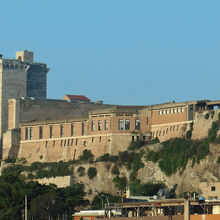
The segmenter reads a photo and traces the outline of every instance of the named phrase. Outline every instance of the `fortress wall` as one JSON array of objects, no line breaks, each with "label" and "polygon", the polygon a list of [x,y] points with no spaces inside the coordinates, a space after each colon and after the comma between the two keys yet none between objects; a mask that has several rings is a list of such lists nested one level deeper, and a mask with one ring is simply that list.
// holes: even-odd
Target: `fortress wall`
[{"label": "fortress wall", "polygon": [[132,140],[132,136],[129,134],[125,134],[123,135],[112,135],[112,139],[110,140],[112,140],[109,151],[110,154],[117,155],[119,151],[126,151],[129,145],[129,144]]},{"label": "fortress wall", "polygon": [[58,188],[64,188],[62,187],[72,186],[73,184],[73,176],[64,176],[60,177],[55,177],[47,178],[37,179],[35,180],[41,184],[47,184],[45,185],[53,184],[57,185]]},{"label": "fortress wall", "polygon": [[91,150],[92,153],[96,158],[106,153],[111,153],[109,152],[111,141],[111,136],[88,136],[69,138],[51,139],[35,141],[21,141],[19,150],[18,154],[18,158],[22,158],[22,157],[26,158],[28,162],[33,162],[37,161],[46,162],[57,162],[61,160],[66,161],[76,159],[82,155],[84,149]]},{"label": "fortress wall", "polygon": [[[208,132],[212,125],[212,122],[218,120],[218,114],[220,111],[218,110],[213,110],[215,111],[206,111],[199,113],[198,111],[195,115],[194,126],[193,125],[192,139],[199,139],[206,138],[208,136]],[[205,119],[205,115],[208,113],[210,114],[209,119]],[[213,117],[212,115],[211,117],[212,113],[211,112],[213,112]]]},{"label": "fortress wall", "polygon": [[7,130],[7,132],[3,134],[3,146],[2,159],[4,160],[10,158],[15,158],[17,157],[20,145],[20,129],[18,128],[19,129]]},{"label": "fortress wall", "polygon": [[[34,121],[57,120],[62,119],[64,120],[69,118],[73,118],[88,117],[89,110],[98,109],[103,109],[111,107],[112,105],[99,104],[89,103],[74,103],[68,102],[64,100],[40,99],[36,99],[32,100],[32,99],[27,98],[25,99],[16,99],[13,103],[10,99],[11,105],[20,106],[16,108],[15,115],[10,114],[10,121],[11,119],[10,125],[14,125],[14,127],[10,127],[11,129],[19,127],[19,123]],[[11,111],[13,111],[13,106],[11,106]]]},{"label": "fortress wall", "polygon": [[38,161],[43,162],[57,162],[61,160],[66,161],[71,160],[78,159],[82,154],[85,149],[91,150],[91,151],[95,158],[99,157],[105,153],[109,153],[115,155],[120,151],[125,151],[131,141],[131,135],[95,135],[93,136],[89,136],[69,138],[52,139],[42,140],[25,141],[21,141],[19,150],[18,154],[18,158],[22,158],[22,157],[26,158],[28,162],[34,162]]},{"label": "fortress wall", "polygon": [[26,96],[26,73],[27,65],[21,63],[17,60],[2,60],[2,68],[0,71],[0,76],[1,74],[0,80],[1,84],[0,89],[1,100],[0,98],[1,107],[0,108],[1,120],[0,127],[1,133],[5,132],[8,127],[8,100],[14,98],[25,96]]},{"label": "fortress wall", "polygon": [[152,113],[152,125],[164,124],[171,123],[175,123],[180,122],[187,121],[187,106],[183,106],[181,107],[165,108],[161,110],[153,110]]},{"label": "fortress wall", "polygon": [[185,137],[186,131],[189,130],[190,126],[190,122],[188,122],[184,121],[186,122],[176,123],[172,123],[156,126],[152,126],[152,130],[151,128],[152,134],[152,138],[154,138],[158,137],[161,142],[165,141],[169,139],[177,137],[181,138]]}]

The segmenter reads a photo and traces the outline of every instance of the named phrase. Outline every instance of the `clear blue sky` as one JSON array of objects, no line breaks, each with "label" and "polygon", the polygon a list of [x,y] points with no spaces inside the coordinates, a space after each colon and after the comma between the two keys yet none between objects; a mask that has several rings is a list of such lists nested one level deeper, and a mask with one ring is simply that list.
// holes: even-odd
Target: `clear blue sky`
[{"label": "clear blue sky", "polygon": [[14,0],[1,1],[0,52],[7,58],[15,57],[15,52],[24,49],[35,51],[35,61],[47,63],[51,70],[48,75],[48,98],[62,98],[64,94],[84,94],[93,101],[102,100],[106,103],[116,104],[147,105],[165,102],[173,100],[182,101],[200,99],[220,99],[220,0],[214,0],[100,0],[46,0],[40,0],[36,1],[24,0],[15,1]]}]

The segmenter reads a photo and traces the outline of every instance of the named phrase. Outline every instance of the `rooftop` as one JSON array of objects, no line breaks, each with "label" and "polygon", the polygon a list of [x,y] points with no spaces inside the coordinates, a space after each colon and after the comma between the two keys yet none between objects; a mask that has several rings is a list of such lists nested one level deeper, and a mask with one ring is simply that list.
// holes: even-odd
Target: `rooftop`
[{"label": "rooftop", "polygon": [[90,99],[83,95],[66,95],[62,98],[65,99],[67,99],[71,101],[73,100],[82,101],[86,101],[90,102]]}]

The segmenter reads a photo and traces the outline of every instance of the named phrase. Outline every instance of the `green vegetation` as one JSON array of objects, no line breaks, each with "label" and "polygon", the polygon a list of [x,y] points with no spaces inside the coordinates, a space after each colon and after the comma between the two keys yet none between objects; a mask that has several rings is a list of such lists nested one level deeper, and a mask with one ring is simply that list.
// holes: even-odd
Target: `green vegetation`
[{"label": "green vegetation", "polygon": [[150,182],[144,183],[143,184],[139,181],[141,180],[137,180],[132,184],[131,189],[132,187],[132,193],[135,195],[140,196],[144,195],[151,196],[156,195],[160,188],[161,189],[165,188],[165,185],[162,183],[154,183]]},{"label": "green vegetation", "polygon": [[47,178],[51,177],[62,176],[72,175],[73,173],[71,169],[69,168],[69,164],[62,161],[61,161],[57,163],[55,163],[51,166],[47,166],[47,168],[42,170],[37,170],[36,173],[36,178],[42,178],[47,177]]},{"label": "green vegetation", "polygon": [[136,179],[138,172],[139,169],[144,167],[144,165],[142,161],[142,155],[144,154],[140,153],[136,153],[135,158],[132,163],[132,171],[129,178],[131,186]]},{"label": "green vegetation", "polygon": [[88,205],[88,201],[83,199],[84,194],[85,196],[84,187],[82,184],[74,184],[72,187],[60,188],[59,189],[53,185],[45,186],[47,185],[41,185],[37,182],[26,182],[22,176],[12,175],[2,175],[0,178],[0,219],[14,220],[18,220],[22,219],[22,214],[21,210],[24,209],[24,198],[27,194],[28,202],[28,216],[32,219],[48,219],[50,215],[50,217],[54,219],[59,215],[62,216],[63,213],[67,213],[70,217],[75,209],[80,206],[84,206]]},{"label": "green vegetation", "polygon": [[160,142],[158,138],[157,136],[156,138],[148,141],[140,140],[140,139],[134,142],[131,142],[128,147],[128,150],[132,151],[137,150],[146,145],[152,145],[157,143],[161,143]]},{"label": "green vegetation", "polygon": [[86,161],[93,161],[94,156],[91,152],[91,150],[86,149],[82,152],[84,153],[80,156],[79,160]]},{"label": "green vegetation", "polygon": [[79,168],[78,166],[77,173],[79,173],[79,176],[84,176],[85,172],[85,168],[81,166]]},{"label": "green vegetation", "polygon": [[[132,189],[134,188],[136,190],[133,192],[145,192],[141,189],[144,187],[140,184],[140,180],[137,177],[138,171],[139,169],[144,167],[144,163],[142,162],[142,158],[144,154],[144,151],[139,149],[145,145],[149,145],[152,144],[159,143],[159,139],[157,137],[155,140],[149,141],[138,140],[135,142],[131,142],[129,146],[127,151],[119,152],[118,156],[118,160],[115,163],[111,170],[112,174],[116,175],[113,180],[114,184],[115,182],[115,187],[119,189],[120,190],[125,190],[126,187],[128,182],[126,178],[127,177],[120,177],[120,174],[119,167],[124,166],[131,171],[129,178],[129,183]],[[106,154],[105,156],[104,154],[102,158],[106,158]]]},{"label": "green vegetation", "polygon": [[142,140],[138,140],[134,142],[131,142],[129,146],[128,145],[128,150],[137,150],[144,146],[146,143],[146,142]]},{"label": "green vegetation", "polygon": [[220,164],[220,156],[218,156],[217,163]]},{"label": "green vegetation", "polygon": [[208,120],[210,115],[208,114],[210,113],[206,113],[204,117],[207,121]]},{"label": "green vegetation", "polygon": [[217,132],[220,128],[220,112],[218,115],[218,120],[213,122],[212,123],[211,129],[209,130],[208,134],[208,138],[210,143],[220,143],[220,137],[217,137]]},{"label": "green vegetation", "polygon": [[[119,196],[113,196],[113,195],[101,192],[99,193],[94,197],[92,202],[91,205],[91,209],[95,210],[99,210],[102,209],[102,200],[103,202],[103,207],[106,204],[108,204],[108,202],[113,203],[120,203],[121,201],[121,197]],[[107,199],[108,197],[108,201]]]},{"label": "green vegetation", "polygon": [[194,123],[192,123],[194,122],[190,123],[190,131],[189,129],[186,133],[186,137],[187,139],[191,139],[193,128]]},{"label": "green vegetation", "polygon": [[73,173],[72,169],[70,167],[71,161],[67,162],[60,161],[60,162],[49,163],[45,163],[35,162],[30,165],[32,166],[26,166],[18,164],[17,163],[4,169],[3,172],[6,176],[8,174],[19,175],[23,172],[25,171],[29,173],[28,176],[29,179],[40,178],[46,178],[59,176],[63,176],[72,175]]},{"label": "green vegetation", "polygon": [[158,162],[159,164],[160,169],[168,176],[169,176],[174,173],[179,169],[182,173],[190,159],[199,163],[201,159],[205,158],[205,157],[209,152],[209,143],[208,139],[200,140],[195,140],[197,141],[187,139],[179,138],[175,138],[162,143],[163,147],[159,152],[149,151],[145,158],[147,161],[151,161],[155,163]]},{"label": "green vegetation", "polygon": [[127,182],[126,177],[119,178],[121,177],[117,176],[113,179],[113,183],[114,182],[116,187],[120,190],[124,190],[126,188]]},{"label": "green vegetation", "polygon": [[113,166],[112,171],[111,170],[112,174],[119,175],[120,171],[119,173],[119,168],[115,166]]},{"label": "green vegetation", "polygon": [[213,111],[210,112],[211,119],[213,119],[214,115],[215,112]]},{"label": "green vegetation", "polygon": [[114,162],[118,161],[119,157],[116,155],[111,155],[108,153],[107,153],[103,155],[96,159],[98,160],[95,161],[99,162],[97,161],[108,162]]},{"label": "green vegetation", "polygon": [[158,143],[160,143],[159,138],[157,137],[153,139],[148,141],[147,144],[148,145],[152,145]]},{"label": "green vegetation", "polygon": [[91,179],[93,179],[97,174],[97,169],[94,167],[90,167],[87,172],[88,177]]}]

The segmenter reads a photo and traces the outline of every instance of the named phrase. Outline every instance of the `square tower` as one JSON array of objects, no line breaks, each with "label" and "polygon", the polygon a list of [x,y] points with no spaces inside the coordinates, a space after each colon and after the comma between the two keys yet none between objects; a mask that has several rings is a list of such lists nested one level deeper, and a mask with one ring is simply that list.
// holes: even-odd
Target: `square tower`
[{"label": "square tower", "polygon": [[29,63],[33,63],[33,52],[25,50],[23,51],[16,52],[16,60],[20,60],[20,61]]},{"label": "square tower", "polygon": [[4,59],[2,55],[0,57],[0,153],[1,155],[2,141],[2,137],[3,133],[7,130],[8,126],[8,100],[18,98],[25,97],[42,98],[46,98],[46,91],[47,73],[49,70],[46,64],[42,63],[34,63],[33,56],[33,52],[25,50],[16,53],[16,59]]}]

